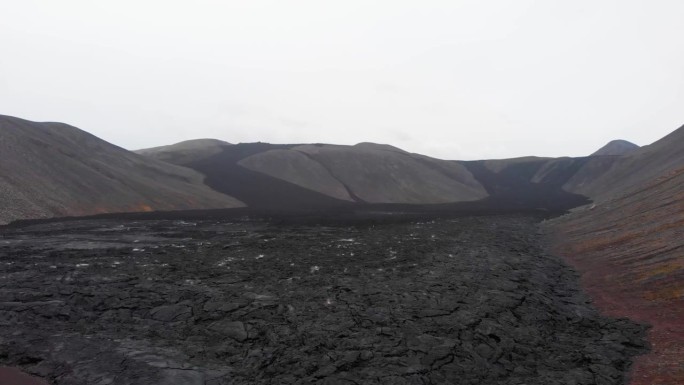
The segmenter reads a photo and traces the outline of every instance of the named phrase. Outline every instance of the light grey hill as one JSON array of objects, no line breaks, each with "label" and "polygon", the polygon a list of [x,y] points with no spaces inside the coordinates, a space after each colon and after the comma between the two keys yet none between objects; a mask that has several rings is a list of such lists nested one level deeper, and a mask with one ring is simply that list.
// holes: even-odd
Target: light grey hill
[{"label": "light grey hill", "polygon": [[231,144],[222,140],[212,139],[196,139],[180,142],[175,144],[143,149],[133,151],[138,154],[154,158],[158,160],[180,165],[189,163],[195,160],[210,156],[220,152],[225,146],[231,146]]},{"label": "light grey hill", "polygon": [[629,153],[641,147],[635,144],[625,140],[613,140],[608,143],[604,146],[592,154],[590,156],[609,156],[624,155]]},{"label": "light grey hill", "polygon": [[478,200],[487,196],[486,192],[465,167],[455,162],[445,161],[418,155],[410,154],[402,150],[389,146],[369,144],[350,146],[324,145],[302,145],[290,149],[304,154],[321,165],[352,194],[360,200],[370,203],[398,203],[421,204],[448,203]]},{"label": "light grey hill", "polygon": [[138,155],[104,141],[80,129],[61,123],[39,123],[8,116],[0,116],[0,224],[19,219],[85,215],[101,213],[161,210],[175,210],[209,208],[226,208],[244,206],[236,199],[211,189],[204,184],[204,176],[193,170],[173,165]]}]

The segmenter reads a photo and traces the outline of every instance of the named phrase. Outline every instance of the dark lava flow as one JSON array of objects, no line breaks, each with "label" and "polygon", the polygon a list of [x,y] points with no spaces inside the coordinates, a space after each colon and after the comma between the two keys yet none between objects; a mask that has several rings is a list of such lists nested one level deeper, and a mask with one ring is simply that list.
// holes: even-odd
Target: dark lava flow
[{"label": "dark lava flow", "polygon": [[644,327],[627,320],[601,317],[579,289],[577,275],[557,258],[546,254],[538,244],[537,219],[523,214],[426,220],[334,224],[276,223],[264,220],[231,219],[188,222],[168,220],[129,221],[111,219],[44,223],[0,230],[0,366],[14,366],[47,379],[52,384],[181,384],[185,385],[321,383],[326,384],[621,384],[633,357],[644,352]]}]

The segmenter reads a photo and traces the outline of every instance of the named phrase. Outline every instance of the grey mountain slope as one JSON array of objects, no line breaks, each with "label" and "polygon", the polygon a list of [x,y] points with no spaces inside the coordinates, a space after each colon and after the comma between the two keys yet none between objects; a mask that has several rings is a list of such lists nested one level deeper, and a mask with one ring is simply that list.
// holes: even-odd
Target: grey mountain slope
[{"label": "grey mountain slope", "polygon": [[[247,144],[228,147],[232,155],[220,159],[234,159],[238,166],[341,200],[356,200],[372,203],[398,203],[421,204],[475,201],[485,199],[523,201],[533,204],[535,197],[561,196],[576,202],[568,196],[563,196],[562,191],[585,196],[595,200],[615,194],[684,164],[684,127],[652,145],[634,149],[623,155],[603,155],[575,158],[555,158],[527,157],[466,162],[445,161],[407,152],[392,146],[372,143],[362,143],[352,146],[314,144],[296,145],[264,145],[259,148]],[[169,151],[173,163],[182,163],[183,155]],[[612,145],[598,153],[614,153],[616,146]],[[211,153],[200,149],[197,154]],[[617,142],[623,148],[632,146]],[[498,192],[496,198],[491,195],[492,191]]]},{"label": "grey mountain slope", "polygon": [[607,199],[617,196],[633,187],[637,186],[677,168],[684,166],[684,127],[680,127],[672,133],[650,145],[639,148],[623,156],[602,158],[598,157],[592,160],[563,186],[567,190],[600,200]]},{"label": "grey mountain slope", "polygon": [[[480,200],[488,195],[482,186],[464,166],[456,162],[440,160],[408,152],[389,145],[364,142],[352,146],[315,144],[293,145],[283,145],[276,149],[251,153],[246,150],[248,144],[240,144],[231,147],[231,151],[241,152],[242,145],[249,154],[236,163],[241,167],[282,180],[331,197],[345,201],[357,200],[370,203],[397,203],[424,204],[447,203]],[[166,160],[178,164],[189,164],[175,145],[166,147]],[[158,152],[142,150],[138,152],[160,159]],[[198,150],[203,159],[210,159],[209,151]]]},{"label": "grey mountain slope", "polygon": [[113,145],[77,128],[61,123],[39,123],[7,116],[0,116],[0,224],[19,219],[115,212],[212,208],[224,208],[244,206],[238,200],[210,189],[203,182],[204,177],[196,171],[162,162],[138,155]]},{"label": "grey mountain slope", "polygon": [[170,145],[137,150],[133,152],[143,155],[174,164],[186,164],[198,159],[219,153],[224,147],[232,145],[230,143],[215,139],[194,139]]},{"label": "grey mountain slope", "polygon": [[369,142],[362,142],[354,145],[353,147],[357,149],[374,150],[378,150],[391,151],[401,153],[408,154],[408,152],[404,150],[394,146],[386,144],[381,144]]},{"label": "grey mountain slope", "polygon": [[305,153],[325,167],[334,177],[342,183],[358,198],[368,203],[395,203],[428,204],[458,202],[478,200],[487,196],[486,192],[465,167],[455,162],[444,161],[418,155],[408,154],[397,149],[374,145],[368,146],[302,145],[291,149]]},{"label": "grey mountain slope", "polygon": [[274,149],[253,155],[239,161],[238,164],[251,170],[263,173],[273,177],[287,181],[308,189],[342,200],[353,201],[346,188],[343,184],[332,176],[328,170],[319,163],[303,153],[298,151],[278,149]]},{"label": "grey mountain slope", "polygon": [[590,156],[607,156],[624,155],[629,153],[641,147],[635,144],[628,141],[622,140],[613,140],[608,143],[604,146],[592,154]]}]

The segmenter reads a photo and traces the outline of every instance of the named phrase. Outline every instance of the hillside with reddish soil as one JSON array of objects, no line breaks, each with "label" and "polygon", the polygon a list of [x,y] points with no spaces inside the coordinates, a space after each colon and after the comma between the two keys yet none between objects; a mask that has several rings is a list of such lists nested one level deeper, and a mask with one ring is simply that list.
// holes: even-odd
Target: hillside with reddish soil
[{"label": "hillside with reddish soil", "polygon": [[[624,317],[653,326],[648,335],[652,352],[638,358],[632,370],[631,385],[668,385],[684,383],[684,273],[684,167],[671,171],[658,178],[637,187],[616,199],[600,202],[547,223],[546,228],[554,244],[553,250],[567,259],[582,275],[582,285],[593,299],[596,306],[608,316]],[[676,141],[670,143],[673,147],[682,145]]]}]

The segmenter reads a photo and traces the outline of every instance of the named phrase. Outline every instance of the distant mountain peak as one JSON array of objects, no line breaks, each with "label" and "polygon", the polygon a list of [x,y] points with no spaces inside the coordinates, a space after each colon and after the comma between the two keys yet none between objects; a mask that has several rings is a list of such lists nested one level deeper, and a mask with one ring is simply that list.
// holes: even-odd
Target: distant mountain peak
[{"label": "distant mountain peak", "polygon": [[590,155],[593,156],[598,156],[623,155],[633,151],[641,147],[626,140],[613,140],[608,143],[597,151]]},{"label": "distant mountain peak", "polygon": [[203,157],[209,155],[220,153],[226,147],[233,146],[233,144],[221,140],[204,138],[198,139],[188,140],[169,145],[150,148],[133,151],[140,155],[151,157],[167,162],[178,164],[184,164]]},{"label": "distant mountain peak", "polygon": [[354,145],[353,147],[358,148],[356,149],[375,150],[391,151],[394,152],[407,153],[406,151],[397,147],[391,145],[369,142],[361,142]]},{"label": "distant mountain peak", "polygon": [[199,139],[195,139],[183,141],[169,145],[161,146],[137,150],[133,151],[141,154],[148,153],[163,151],[192,150],[201,149],[209,147],[222,146],[228,146],[233,144],[228,142],[216,139],[208,138],[203,138]]}]

